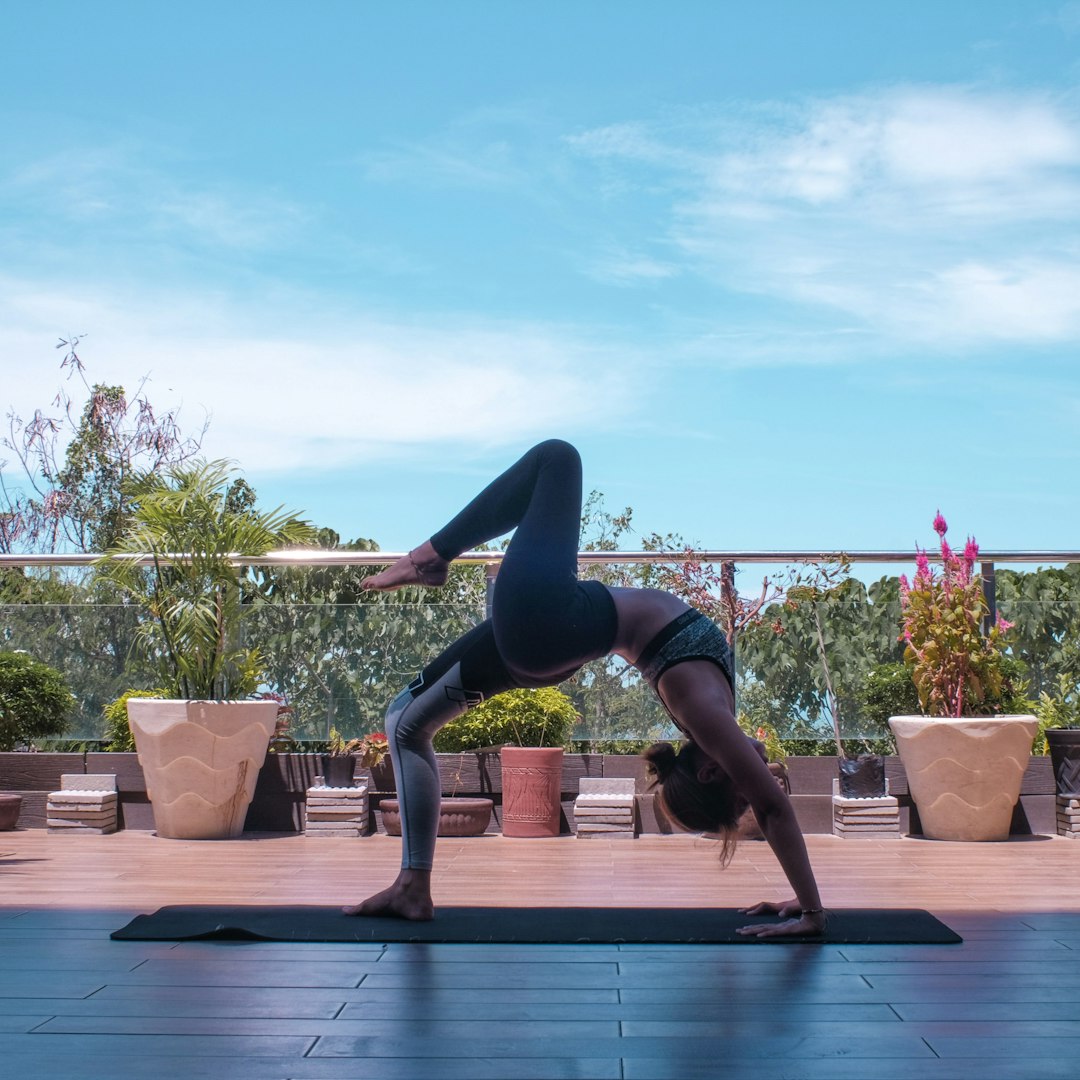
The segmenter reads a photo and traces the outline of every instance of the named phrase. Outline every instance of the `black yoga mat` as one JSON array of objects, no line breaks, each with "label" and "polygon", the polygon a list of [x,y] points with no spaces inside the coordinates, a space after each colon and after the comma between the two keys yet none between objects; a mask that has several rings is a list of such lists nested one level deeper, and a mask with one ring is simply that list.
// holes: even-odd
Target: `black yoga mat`
[{"label": "black yoga mat", "polygon": [[[740,943],[762,944],[771,940],[737,936],[736,929],[749,923],[779,921],[767,918],[752,918],[729,909],[441,907],[433,921],[416,923],[390,918],[347,917],[337,907],[303,906],[166,906],[151,914],[140,915],[110,936],[116,940],[160,940],[211,939],[370,943],[411,942],[467,943]],[[831,943],[934,944],[960,943],[961,938],[928,912],[917,909],[830,909],[826,935],[802,940]]]}]

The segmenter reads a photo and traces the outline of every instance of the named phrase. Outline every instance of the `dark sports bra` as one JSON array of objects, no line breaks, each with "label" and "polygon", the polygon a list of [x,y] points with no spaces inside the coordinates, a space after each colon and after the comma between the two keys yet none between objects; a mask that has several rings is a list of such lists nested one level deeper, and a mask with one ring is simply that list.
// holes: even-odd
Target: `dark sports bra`
[{"label": "dark sports bra", "polygon": [[648,644],[638,658],[635,665],[643,677],[655,690],[662,675],[673,666],[686,661],[702,659],[712,662],[719,667],[734,691],[734,659],[726,638],[717,626],[703,614],[695,609],[689,609],[665,626]]}]

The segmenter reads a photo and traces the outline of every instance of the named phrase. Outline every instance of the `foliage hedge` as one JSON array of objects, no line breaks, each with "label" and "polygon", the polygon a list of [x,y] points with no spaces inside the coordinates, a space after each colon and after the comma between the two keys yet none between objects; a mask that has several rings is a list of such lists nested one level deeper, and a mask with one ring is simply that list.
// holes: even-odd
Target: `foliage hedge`
[{"label": "foliage hedge", "polygon": [[0,751],[9,751],[32,744],[34,740],[62,734],[67,729],[69,716],[75,705],[75,700],[60,672],[24,653],[18,652],[0,652]]},{"label": "foliage hedge", "polygon": [[521,746],[565,746],[574,727],[580,718],[568,696],[555,688],[514,689],[489,699],[444,726],[434,737],[434,749],[439,752],[461,752],[506,744]]},{"label": "foliage hedge", "polygon": [[105,722],[104,738],[107,743],[107,749],[112,752],[134,752],[136,748],[128,720],[127,701],[132,698],[164,699],[169,697],[168,691],[161,689],[155,690],[130,690],[104,708],[103,715]]}]

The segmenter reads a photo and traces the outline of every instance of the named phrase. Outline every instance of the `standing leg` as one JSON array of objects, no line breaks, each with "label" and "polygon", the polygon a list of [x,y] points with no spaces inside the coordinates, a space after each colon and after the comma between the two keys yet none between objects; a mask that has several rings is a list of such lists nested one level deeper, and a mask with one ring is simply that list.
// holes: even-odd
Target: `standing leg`
[{"label": "standing leg", "polygon": [[354,915],[392,915],[415,920],[432,919],[434,911],[430,891],[430,877],[437,834],[441,793],[440,777],[432,743],[433,735],[445,724],[487,698],[515,685],[504,669],[494,645],[490,621],[486,621],[463,636],[430,665],[390,704],[385,725],[395,774],[402,829],[401,873],[391,887],[344,911]]}]

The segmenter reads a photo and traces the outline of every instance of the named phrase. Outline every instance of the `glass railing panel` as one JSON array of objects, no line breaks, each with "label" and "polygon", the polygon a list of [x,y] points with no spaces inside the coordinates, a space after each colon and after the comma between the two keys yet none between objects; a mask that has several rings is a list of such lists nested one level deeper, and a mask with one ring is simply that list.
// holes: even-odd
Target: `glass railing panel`
[{"label": "glass railing panel", "polygon": [[[389,597],[348,604],[256,602],[244,613],[243,640],[261,651],[267,672],[263,689],[283,693],[295,709],[292,735],[301,740],[324,740],[332,725],[348,737],[382,729],[386,705],[432,658],[485,616],[482,602],[409,604]],[[854,589],[855,599],[774,606],[765,610],[757,624],[743,631],[735,645],[738,709],[749,725],[768,723],[784,738],[832,743],[834,718],[838,719],[841,737],[858,749],[860,742],[888,737],[882,701],[868,701],[867,680],[880,666],[902,660],[900,601],[894,586]],[[24,651],[62,671],[78,702],[68,737],[90,741],[103,735],[102,708],[128,689],[147,689],[160,681],[135,646],[143,614],[133,605],[84,603],[8,604],[0,606],[0,649]],[[1061,693],[1061,677],[1074,691],[1080,669],[1080,600],[1063,591],[1047,599],[1031,599],[1023,593],[1031,581],[999,573],[997,611],[1013,625],[1006,634],[1009,654],[1021,663],[1030,698]],[[591,663],[563,686],[582,718],[573,738],[587,740],[674,738],[678,735],[667,714],[633,668],[615,657]],[[894,711],[910,711],[898,704],[906,688],[896,686]]]}]

